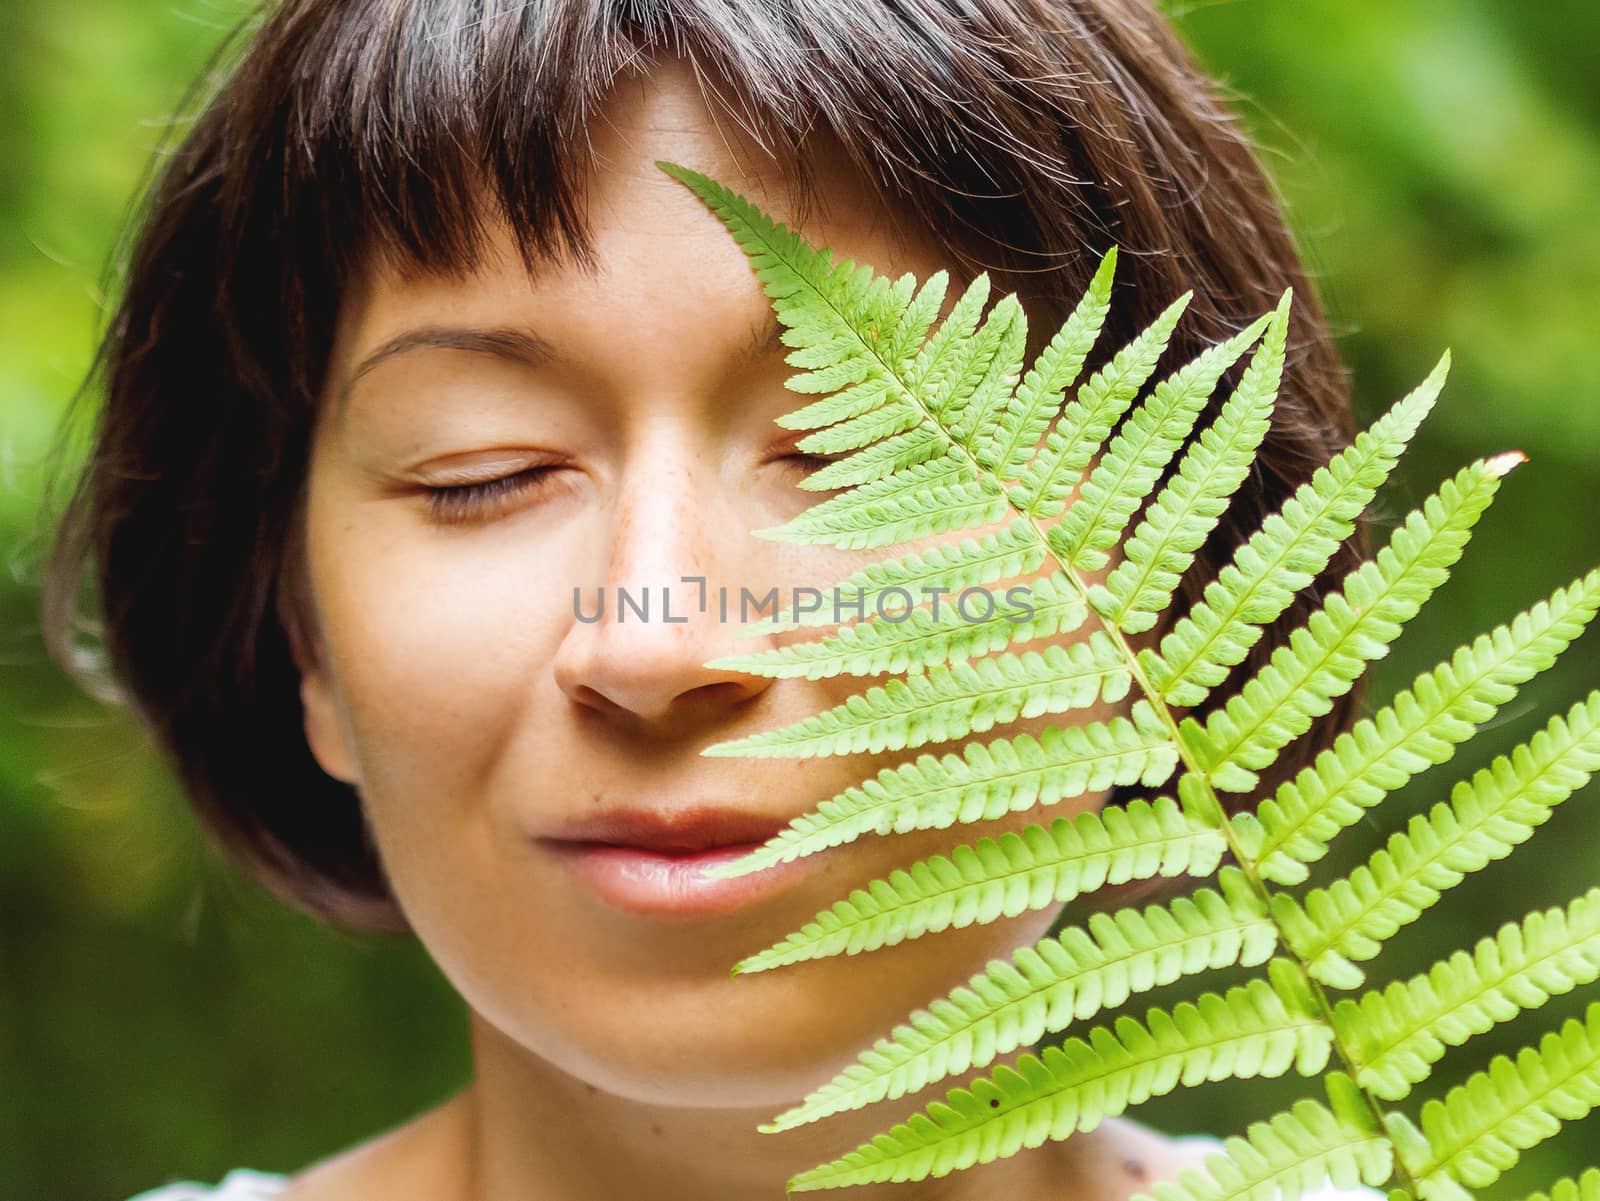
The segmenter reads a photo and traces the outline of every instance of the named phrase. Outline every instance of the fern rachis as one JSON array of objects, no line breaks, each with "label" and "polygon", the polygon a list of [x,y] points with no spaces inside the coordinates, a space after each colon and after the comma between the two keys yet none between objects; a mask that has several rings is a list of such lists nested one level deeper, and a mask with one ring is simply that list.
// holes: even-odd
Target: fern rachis
[{"label": "fern rachis", "polygon": [[[1137,782],[1151,795],[936,855],[869,885],[734,970],[769,970],[1051,906],[1108,882],[1220,871],[1220,890],[1096,919],[995,962],[865,1051],[858,1062],[764,1129],[783,1130],[963,1074],[1159,984],[1229,964],[1266,968],[1239,987],[1099,1025],[981,1075],[874,1140],[789,1182],[792,1191],[938,1176],[1091,1128],[1149,1097],[1215,1079],[1285,1074],[1320,1075],[1323,1090],[1229,1141],[1208,1169],[1156,1189],[1159,1201],[1295,1198],[1324,1179],[1392,1188],[1421,1201],[1453,1201],[1497,1177],[1524,1151],[1600,1101],[1600,1007],[1409,1116],[1395,1108],[1450,1046],[1600,975],[1600,927],[1587,900],[1560,917],[1536,915],[1412,980],[1334,1003],[1328,991],[1363,988],[1362,963],[1465,875],[1508,853],[1600,767],[1600,690],[1467,781],[1349,876],[1295,896],[1336,835],[1414,775],[1440,763],[1576,638],[1600,608],[1600,571],[1592,572],[1426,673],[1268,796],[1259,778],[1387,649],[1447,576],[1505,475],[1522,460],[1514,451],[1469,465],[1441,487],[1228,697],[1212,695],[1347,539],[1440,394],[1448,360],[1267,517],[1155,644],[1146,640],[1253,463],[1284,371],[1290,297],[1260,321],[1150,385],[1188,300],[1182,296],[1078,386],[1111,307],[1114,250],[1035,364],[1024,372],[1025,317],[1014,296],[983,310],[990,286],[980,275],[935,329],[947,278],[888,280],[815,248],[702,174],[660,163],[730,228],[787,328],[793,391],[818,397],[779,423],[810,431],[799,448],[840,457],[806,483],[842,491],[760,537],[862,550],[994,526],[984,537],[876,563],[839,584],[882,592],[898,582],[961,589],[1044,566],[1045,619],[977,623],[864,616],[851,626],[783,613],[749,633],[839,624],[827,637],[719,662],[771,676],[894,673],[894,679],[791,726],[707,749],[708,754],[810,757],[950,742],[1023,717],[1123,702],[1128,716],[967,743],[960,754],[923,755],[824,802],[758,851],[713,873],[732,876],[876,834],[956,826]],[[1219,380],[1249,355],[1216,417],[1194,434]],[[1555,1187],[1563,1201],[1600,1201],[1595,1177]],[[1071,647],[1013,651],[1015,644],[1069,634]]]}]

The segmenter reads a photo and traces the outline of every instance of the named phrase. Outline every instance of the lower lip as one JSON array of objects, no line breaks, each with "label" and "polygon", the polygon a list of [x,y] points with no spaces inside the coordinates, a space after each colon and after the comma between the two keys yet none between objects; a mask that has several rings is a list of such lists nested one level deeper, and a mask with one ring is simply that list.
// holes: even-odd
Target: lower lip
[{"label": "lower lip", "polygon": [[815,856],[784,862],[735,878],[711,878],[700,875],[702,869],[738,860],[765,845],[754,843],[716,848],[697,853],[670,854],[617,845],[546,840],[545,845],[552,847],[569,868],[607,904],[629,913],[651,916],[707,916],[731,912],[773,895],[813,867]]}]

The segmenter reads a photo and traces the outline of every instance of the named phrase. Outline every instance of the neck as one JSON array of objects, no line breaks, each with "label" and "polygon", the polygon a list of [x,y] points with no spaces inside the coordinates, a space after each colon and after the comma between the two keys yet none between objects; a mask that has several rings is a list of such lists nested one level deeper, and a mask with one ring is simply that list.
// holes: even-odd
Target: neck
[{"label": "neck", "polygon": [[[618,1197],[648,1197],[655,1201],[782,1201],[789,1177],[841,1155],[908,1116],[951,1086],[948,1080],[919,1094],[776,1134],[761,1134],[757,1128],[785,1106],[746,1109],[664,1106],[617,1095],[575,1077],[525,1050],[474,1014],[472,1036],[475,1080],[450,1106],[458,1107],[453,1158],[462,1165],[461,1201],[502,1201],[530,1197],[559,1201],[613,1201]],[[1093,1134],[919,1183],[915,1188],[916,1201],[963,1201],[999,1197],[1024,1201],[1034,1197],[1082,1195],[1074,1184]],[[905,1201],[909,1194],[904,1182],[853,1187],[854,1201]]]}]

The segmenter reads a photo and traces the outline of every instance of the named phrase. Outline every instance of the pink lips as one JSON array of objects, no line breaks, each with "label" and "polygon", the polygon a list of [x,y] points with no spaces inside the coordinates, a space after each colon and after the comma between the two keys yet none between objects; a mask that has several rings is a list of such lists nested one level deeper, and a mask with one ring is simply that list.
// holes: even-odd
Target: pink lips
[{"label": "pink lips", "polygon": [[541,839],[576,876],[605,902],[620,910],[644,916],[708,916],[730,912],[771,895],[817,865],[808,858],[782,863],[736,878],[720,879],[704,877],[702,869],[739,859],[755,851],[789,823],[728,810],[699,809],[672,814],[640,810],[618,811],[567,826],[560,836]]}]

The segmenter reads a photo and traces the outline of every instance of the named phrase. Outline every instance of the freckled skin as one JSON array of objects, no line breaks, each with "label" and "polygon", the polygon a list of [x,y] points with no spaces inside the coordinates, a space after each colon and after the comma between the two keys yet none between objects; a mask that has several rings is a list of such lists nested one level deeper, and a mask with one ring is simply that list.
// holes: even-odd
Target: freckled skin
[{"label": "freckled skin", "polygon": [[[780,166],[705,107],[689,68],[671,62],[618,92],[590,130],[600,161],[589,196],[600,271],[591,278],[570,267],[528,279],[498,228],[494,256],[467,279],[402,278],[372,268],[344,298],[329,379],[338,382],[389,337],[422,325],[490,325],[532,330],[559,349],[563,362],[535,368],[469,350],[420,349],[391,357],[364,374],[341,409],[328,398],[312,444],[307,538],[321,654],[301,672],[307,739],[324,769],[357,786],[395,892],[418,936],[470,1008],[475,1082],[439,1108],[298,1177],[287,1201],[383,1195],[391,1201],[496,1198],[780,1198],[788,1176],[842,1153],[959,1082],[776,1136],[755,1128],[829,1079],[907,1014],[1049,928],[1051,910],[911,940],[893,948],[730,979],[728,967],[807,922],[820,909],[917,858],[1102,803],[1096,795],[970,827],[862,840],[829,854],[823,871],[779,898],[721,918],[649,919],[615,912],[579,887],[533,839],[605,806],[723,802],[787,820],[887,766],[953,747],[802,761],[699,757],[699,749],[814,714],[865,688],[863,680],[770,680],[702,666],[709,659],[785,642],[736,639],[712,609],[681,624],[574,620],[572,588],[658,587],[705,574],[708,588],[832,582],[901,548],[856,552],[778,544],[748,533],[789,519],[807,503],[776,417],[805,401],[783,387],[783,357],[737,364],[771,306],[730,234],[693,194],[652,165],[661,158],[706,171],[839,256],[924,278],[948,263],[930,241],[895,234],[838,157],[819,141],[821,205],[799,215]],[[1118,1147],[1165,1142],[1130,1123],[1108,1122],[1095,1132],[917,1187],[917,1199],[1127,1195]],[[543,490],[512,496],[464,525],[429,521],[423,487],[460,481],[461,473],[508,474],[555,459],[563,466]],[[1050,714],[992,731],[989,739],[1062,722]],[[862,1201],[910,1195],[893,1185],[854,1190]],[[923,545],[979,536],[962,530]]]}]

